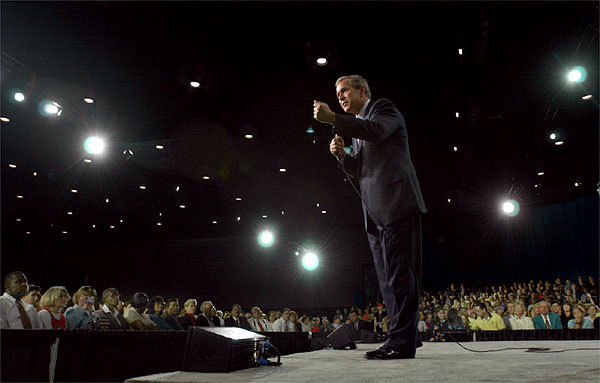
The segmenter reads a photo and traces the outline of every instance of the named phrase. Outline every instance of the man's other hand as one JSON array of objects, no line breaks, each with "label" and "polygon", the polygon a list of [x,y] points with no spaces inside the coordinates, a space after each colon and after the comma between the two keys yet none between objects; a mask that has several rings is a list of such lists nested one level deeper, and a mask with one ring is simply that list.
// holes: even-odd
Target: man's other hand
[{"label": "man's other hand", "polygon": [[331,140],[330,145],[330,152],[339,159],[341,160],[345,157],[344,146],[344,140],[339,136],[336,137]]}]

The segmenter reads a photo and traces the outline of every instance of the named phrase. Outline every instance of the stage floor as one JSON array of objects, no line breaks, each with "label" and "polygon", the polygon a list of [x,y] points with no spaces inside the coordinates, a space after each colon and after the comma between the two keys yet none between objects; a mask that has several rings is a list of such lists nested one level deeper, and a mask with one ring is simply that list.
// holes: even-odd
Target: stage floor
[{"label": "stage floor", "polygon": [[[458,382],[600,382],[600,350],[582,350],[548,353],[536,353],[523,350],[510,350],[498,352],[475,353],[463,349],[455,343],[447,342],[425,343],[423,347],[418,349],[416,358],[408,360],[365,360],[362,354],[379,346],[372,344],[358,344],[357,350],[324,350],[288,355],[281,358],[283,366],[254,368],[228,373],[172,372],[133,378],[126,381],[131,382],[295,382]],[[556,351],[583,348],[600,348],[600,341],[533,341],[471,342],[462,343],[465,347],[475,350],[491,350],[509,348],[523,348],[544,347]]]}]

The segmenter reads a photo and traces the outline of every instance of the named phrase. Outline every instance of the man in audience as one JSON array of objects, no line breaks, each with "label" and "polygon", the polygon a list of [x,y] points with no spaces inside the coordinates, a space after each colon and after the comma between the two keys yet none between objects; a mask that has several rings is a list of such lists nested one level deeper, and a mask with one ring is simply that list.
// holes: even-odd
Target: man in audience
[{"label": "man in audience", "polygon": [[41,290],[40,286],[34,284],[30,284],[28,290],[27,294],[24,296],[22,300],[27,303],[33,305],[37,311],[41,310],[40,309],[39,304],[41,297]]},{"label": "man in audience", "polygon": [[560,316],[552,312],[550,312],[548,303],[544,300],[539,302],[540,314],[533,318],[535,329],[562,329],[562,325],[560,320]]},{"label": "man in audience", "polygon": [[[256,306],[251,308],[251,318],[248,319],[248,323],[250,324],[252,330],[256,332],[267,332],[269,328],[267,322],[263,317],[263,313],[259,307]],[[275,329],[275,325],[278,320],[276,320],[273,325],[274,328],[273,331],[280,331]],[[287,316],[289,320],[289,309]]]},{"label": "man in audience", "polygon": [[273,331],[276,332],[293,332],[294,330],[294,326],[289,320],[289,316],[291,309],[287,308],[285,308],[280,312],[282,313],[281,317],[274,322],[273,327]]},{"label": "man in audience", "polygon": [[0,327],[4,329],[38,329],[42,327],[36,310],[34,306],[21,300],[28,293],[28,280],[24,273],[19,271],[8,273],[4,280],[4,286],[5,292],[0,298]]},{"label": "man in audience", "polygon": [[199,315],[197,321],[197,326],[212,327],[220,327],[220,322],[218,317],[214,316],[214,314],[216,311],[211,301],[203,301],[200,308],[203,315]]},{"label": "man in audience", "polygon": [[149,316],[151,320],[155,323],[160,330],[173,330],[169,324],[167,323],[165,318],[163,314],[166,303],[162,297],[158,295],[154,297],[150,300],[149,309]]},{"label": "man in audience", "polygon": [[374,325],[369,322],[360,319],[356,311],[352,311],[349,315],[349,319],[347,323],[352,325],[357,331],[359,334],[362,329],[364,329],[368,330],[372,332],[373,330],[373,326]]},{"label": "man in audience", "polygon": [[245,318],[241,316],[241,306],[238,304],[233,304],[231,311],[231,316],[225,320],[225,326],[232,327],[239,327],[248,330],[252,330],[251,326]]},{"label": "man in audience", "polygon": [[505,325],[506,329],[511,329],[510,318],[514,318],[514,308],[515,306],[514,301],[511,301],[507,303],[507,309],[506,313],[502,317],[503,321]]},{"label": "man in audience", "polygon": [[485,304],[480,302],[475,307],[477,315],[477,319],[470,318],[469,323],[471,329],[473,330],[494,331],[506,329],[504,323],[502,319],[498,314],[494,313],[489,313]]},{"label": "man in audience", "polygon": [[99,320],[101,329],[102,328],[117,330],[129,330],[130,328],[129,324],[122,314],[118,312],[117,307],[120,298],[118,291],[114,288],[108,288],[103,291],[102,296],[102,300],[103,304],[101,309],[95,311],[91,314]]},{"label": "man in audience", "polygon": [[174,330],[184,330],[178,320],[179,312],[179,302],[177,298],[169,298],[167,301],[166,311],[165,316],[165,320],[170,327]]}]

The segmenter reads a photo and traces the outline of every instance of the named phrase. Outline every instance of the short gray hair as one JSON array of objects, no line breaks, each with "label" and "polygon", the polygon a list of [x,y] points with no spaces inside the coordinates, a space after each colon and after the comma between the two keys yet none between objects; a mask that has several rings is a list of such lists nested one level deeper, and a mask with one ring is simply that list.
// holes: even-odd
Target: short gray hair
[{"label": "short gray hair", "polygon": [[363,77],[359,75],[346,75],[348,76],[343,76],[337,79],[335,83],[336,89],[340,82],[345,80],[349,80],[349,85],[356,89],[360,89],[361,87],[365,87],[365,93],[367,98],[371,99],[371,92],[367,80]]}]

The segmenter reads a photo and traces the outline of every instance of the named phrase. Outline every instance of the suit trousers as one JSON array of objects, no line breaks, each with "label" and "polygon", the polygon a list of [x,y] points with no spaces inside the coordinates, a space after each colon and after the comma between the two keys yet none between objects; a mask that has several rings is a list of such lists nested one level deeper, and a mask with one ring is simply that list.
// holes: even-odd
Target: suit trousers
[{"label": "suit trousers", "polygon": [[[421,279],[422,270],[421,217],[420,213],[382,227],[375,225],[367,215],[367,235],[372,253],[380,290],[389,317],[387,345],[406,352],[415,352],[418,335],[418,311],[420,296],[419,286],[417,278]],[[411,263],[417,275],[415,276],[407,262]]]}]

